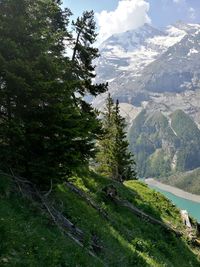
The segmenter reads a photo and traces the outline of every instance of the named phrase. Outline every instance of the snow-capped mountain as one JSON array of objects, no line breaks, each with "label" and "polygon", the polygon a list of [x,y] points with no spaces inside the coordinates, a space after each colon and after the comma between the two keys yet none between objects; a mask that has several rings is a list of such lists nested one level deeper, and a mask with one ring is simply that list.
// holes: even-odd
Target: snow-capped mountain
[{"label": "snow-capped mountain", "polygon": [[[114,35],[107,39],[100,47],[100,52],[101,56],[96,63],[97,67],[97,82],[109,81],[109,90],[113,98],[119,100],[122,115],[126,118],[129,123],[129,139],[131,151],[135,154],[135,158],[139,175],[145,177],[159,175],[167,175],[173,172],[191,170],[200,166],[200,55],[200,24],[186,24],[182,22],[178,22],[175,24],[167,27],[166,30],[160,31],[147,24],[137,30]],[[93,103],[97,108],[102,108],[107,92],[94,100]]]},{"label": "snow-capped mountain", "polygon": [[[195,119],[198,124],[200,124],[200,119],[196,119],[200,113],[200,103],[197,103],[200,98],[200,24],[186,24],[182,22],[177,22],[176,24],[168,26],[164,31],[158,30],[147,24],[137,30],[129,31],[111,36],[100,46],[100,57],[96,63],[97,67],[96,69],[98,78],[97,82],[109,81],[109,89],[113,97],[119,99],[121,103],[127,103],[133,107],[133,109],[152,108],[162,110],[167,113],[173,112],[175,108],[174,101],[179,103],[179,107],[183,106],[184,111],[189,111]],[[102,106],[106,94],[98,97],[94,101],[94,105],[98,107]],[[166,108],[166,98],[174,103]],[[193,111],[198,108],[198,113]]]},{"label": "snow-capped mountain", "polygon": [[136,77],[144,67],[156,59],[161,54],[166,51],[169,47],[180,41],[186,34],[186,31],[173,27],[169,27],[166,32],[158,30],[154,28],[148,24],[146,24],[137,30],[129,31],[124,33],[116,34],[107,39],[99,48],[101,56],[97,62],[97,67],[98,79],[104,81],[106,79],[111,82],[120,74],[123,76],[124,72],[130,71],[132,75]]}]

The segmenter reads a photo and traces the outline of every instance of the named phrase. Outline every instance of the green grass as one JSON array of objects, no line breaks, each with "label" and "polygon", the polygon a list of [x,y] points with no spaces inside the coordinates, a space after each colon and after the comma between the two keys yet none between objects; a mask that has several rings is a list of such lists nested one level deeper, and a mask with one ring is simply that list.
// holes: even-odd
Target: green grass
[{"label": "green grass", "polygon": [[40,209],[38,205],[30,203],[27,199],[23,199],[21,196],[10,191],[9,190],[9,179],[1,176],[0,181],[1,186],[0,191],[0,266],[19,267],[41,267],[46,266],[51,267],[60,266],[70,266],[68,267],[77,266],[102,266],[98,261],[90,257],[86,250],[78,247],[76,244],[67,237],[63,236],[60,232],[57,227],[52,224],[48,216],[42,211]]},{"label": "green grass", "polygon": [[[4,241],[0,243],[0,266],[90,266],[109,266],[113,267],[124,266],[134,266],[143,267],[147,266],[158,267],[179,267],[200,266],[196,256],[186,242],[186,237],[178,238],[173,234],[168,232],[159,226],[153,225],[137,217],[124,207],[120,207],[106,198],[102,190],[106,185],[113,184],[117,189],[120,198],[127,200],[149,214],[163,221],[170,223],[180,230],[184,230],[178,210],[167,200],[160,194],[150,189],[142,183],[137,181],[129,181],[122,185],[92,173],[86,177],[72,177],[71,180],[76,186],[83,190],[109,214],[110,222],[103,218],[95,209],[88,205],[85,201],[63,185],[59,185],[51,196],[52,199],[63,212],[67,218],[71,220],[75,225],[84,231],[85,235],[85,249],[80,248],[74,243],[66,237],[62,236],[57,228],[51,222],[45,212],[40,210],[37,204],[32,204],[18,194],[12,193],[9,184],[5,181],[0,183],[6,185],[1,187],[0,196],[0,239]],[[104,249],[97,255],[104,264],[88,255],[86,250],[93,234],[97,235]]]}]

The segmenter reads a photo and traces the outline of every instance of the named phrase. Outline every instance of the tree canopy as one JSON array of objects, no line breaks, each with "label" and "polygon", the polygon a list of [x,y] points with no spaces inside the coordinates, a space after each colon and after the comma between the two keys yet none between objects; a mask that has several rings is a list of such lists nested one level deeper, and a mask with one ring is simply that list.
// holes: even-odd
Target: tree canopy
[{"label": "tree canopy", "polygon": [[125,180],[136,179],[135,167],[135,163],[133,157],[128,148],[129,144],[127,140],[126,131],[126,123],[124,118],[120,115],[120,111],[118,99],[115,104],[109,93],[106,103],[105,111],[103,113],[103,128],[104,132],[101,139],[98,143],[99,152],[97,156],[97,161],[98,165],[97,170],[101,173],[121,182]]},{"label": "tree canopy", "polygon": [[[0,134],[0,168],[5,171],[11,170],[15,173],[28,178],[40,184],[45,184],[52,180],[60,179],[87,165],[90,157],[94,155],[94,142],[101,128],[96,111],[83,99],[88,92],[94,96],[108,89],[106,84],[93,84],[92,80],[95,76],[92,62],[98,55],[98,50],[92,46],[96,39],[94,16],[93,12],[84,12],[82,17],[73,22],[73,32],[69,30],[69,18],[72,12],[68,9],[62,10],[60,1],[40,0],[0,0]],[[68,49],[72,49],[72,58],[67,53]]]}]

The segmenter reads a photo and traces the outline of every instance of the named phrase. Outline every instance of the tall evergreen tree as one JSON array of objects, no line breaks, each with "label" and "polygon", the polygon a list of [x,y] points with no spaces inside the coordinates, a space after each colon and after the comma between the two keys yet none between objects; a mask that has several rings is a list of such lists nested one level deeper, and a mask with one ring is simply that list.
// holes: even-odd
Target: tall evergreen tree
[{"label": "tall evergreen tree", "polygon": [[110,177],[113,177],[113,166],[114,156],[113,149],[115,144],[114,141],[115,130],[114,117],[114,105],[113,100],[110,96],[110,93],[106,101],[106,106],[104,112],[102,112],[102,121],[103,131],[101,136],[97,143],[98,151],[96,159],[97,159],[97,163],[98,167],[97,166],[97,171],[104,175],[106,175]]},{"label": "tall evergreen tree", "polygon": [[115,105],[109,93],[107,100],[105,112],[103,114],[103,125],[104,133],[101,139],[98,144],[99,150],[97,157],[98,166],[97,170],[103,174],[107,175],[116,180],[122,182],[125,180],[134,179],[136,178],[135,167],[135,163],[132,154],[128,150],[129,142],[128,144],[125,128],[126,128],[126,124],[125,120],[120,114],[119,102],[117,100]]},{"label": "tall evergreen tree", "polygon": [[73,21],[72,23],[75,34],[74,33],[73,46],[73,53],[72,58],[73,70],[72,75],[73,73],[73,81],[76,81],[76,92],[83,96],[88,93],[94,96],[100,93],[104,93],[108,86],[104,84],[93,84],[91,79],[95,78],[95,67],[93,64],[93,60],[99,56],[98,49],[93,47],[93,45],[96,40],[97,35],[96,32],[96,26],[94,18],[94,11],[87,11],[83,13],[82,17],[78,17],[78,18],[75,22]]},{"label": "tall evergreen tree", "polygon": [[98,139],[98,136],[101,131],[101,123],[97,118],[98,112],[94,110],[92,106],[84,100],[84,97],[89,94],[95,96],[107,90],[107,84],[95,84],[91,81],[96,77],[95,71],[95,67],[93,64],[94,59],[99,56],[98,51],[93,45],[94,45],[97,36],[96,31],[96,26],[94,18],[94,11],[85,11],[81,17],[78,17],[76,21],[72,21],[73,30],[74,30],[72,42],[72,53],[73,51],[71,62],[72,69],[71,70],[71,81],[74,89],[73,96],[74,103],[79,109],[80,114],[82,118],[82,123],[81,121],[83,138],[79,140],[79,151],[90,152],[89,156],[95,156],[94,144],[94,140]]},{"label": "tall evergreen tree", "polygon": [[117,99],[114,109],[114,124],[116,129],[115,136],[115,145],[113,150],[115,161],[114,159],[113,177],[116,177],[117,180],[122,181],[126,180],[135,179],[136,177],[135,169],[134,167],[135,163],[133,157],[133,156],[130,151],[129,153],[128,146],[129,148],[129,143],[127,139],[127,134],[125,130],[127,125],[126,124],[125,118],[123,118],[120,114],[120,112],[119,103]]},{"label": "tall evergreen tree", "polygon": [[[0,168],[8,172],[10,168],[17,174],[22,175],[40,184],[47,184],[49,180],[64,177],[87,163],[94,150],[94,140],[100,127],[95,111],[83,99],[84,95],[92,89],[94,95],[106,89],[106,85],[96,86],[91,83],[90,62],[85,65],[82,56],[77,60],[79,45],[74,47],[75,55],[73,60],[67,57],[65,44],[67,39],[73,41],[73,37],[67,29],[71,12],[67,9],[61,10],[60,1],[44,0],[0,0],[0,129]],[[82,38],[82,49],[90,47],[87,40],[88,36],[86,32],[92,32],[90,37],[94,42],[95,34],[93,30],[94,26],[92,16],[89,24],[84,24],[85,39]],[[88,59],[90,54],[88,50]]]}]

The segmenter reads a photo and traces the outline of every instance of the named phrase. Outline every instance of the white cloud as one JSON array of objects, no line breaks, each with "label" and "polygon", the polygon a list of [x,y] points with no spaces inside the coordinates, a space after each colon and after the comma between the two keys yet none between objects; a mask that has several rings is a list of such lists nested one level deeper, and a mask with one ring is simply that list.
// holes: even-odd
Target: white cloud
[{"label": "white cloud", "polygon": [[129,30],[138,28],[138,27],[142,26],[146,23],[150,23],[151,21],[148,15],[149,7],[149,3],[148,3],[144,0],[120,0],[117,7],[114,11],[109,12],[105,10],[100,13],[96,13],[96,15],[99,27],[99,42],[101,42],[113,34],[124,32]]},{"label": "white cloud", "polygon": [[196,12],[194,8],[190,7],[189,10],[189,15],[190,19],[194,20],[196,17]]},{"label": "white cloud", "polygon": [[173,0],[174,3],[179,4],[185,4],[186,2],[186,0]]}]

